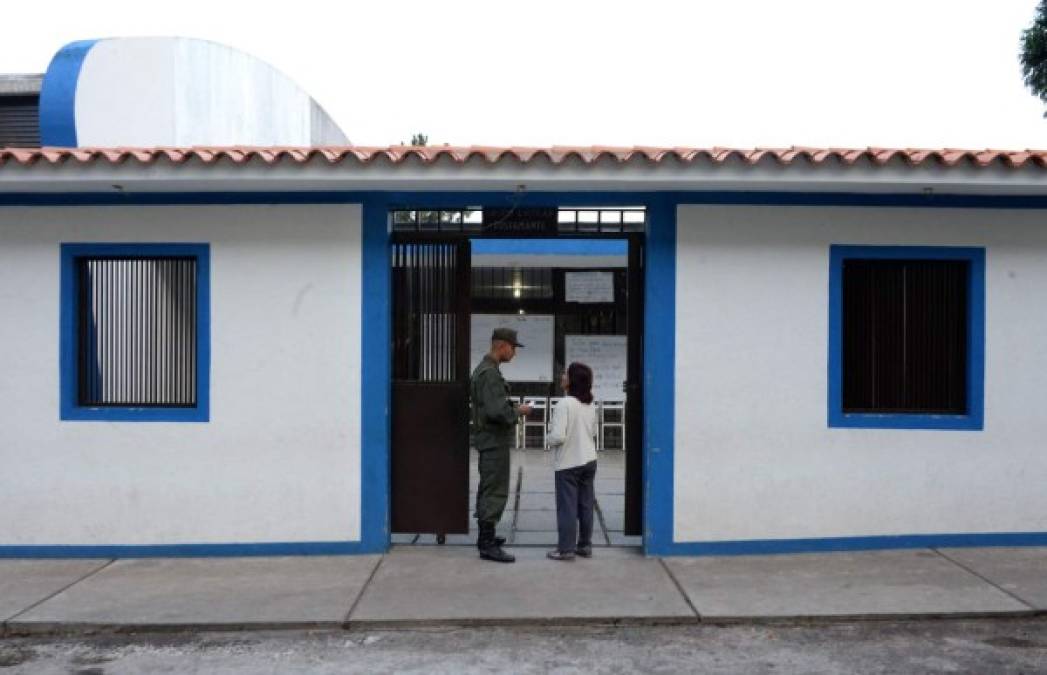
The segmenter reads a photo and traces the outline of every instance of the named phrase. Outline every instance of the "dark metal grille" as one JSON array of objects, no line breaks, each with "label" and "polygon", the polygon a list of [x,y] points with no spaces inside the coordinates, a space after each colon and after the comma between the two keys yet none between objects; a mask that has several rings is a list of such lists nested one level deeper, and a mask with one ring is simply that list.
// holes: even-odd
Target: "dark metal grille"
[{"label": "dark metal grille", "polygon": [[428,244],[394,244],[392,267],[394,298],[393,344],[394,380],[421,382],[454,382],[457,378],[457,357],[459,340],[467,340],[459,323],[458,308],[462,293],[467,291],[460,274],[458,260],[463,251],[460,243],[432,243]]},{"label": "dark metal grille", "polygon": [[875,413],[965,414],[967,410],[966,384],[969,262],[963,261],[926,260],[844,260],[843,268],[843,412]]},{"label": "dark metal grille", "polygon": [[39,118],[39,97],[34,94],[24,96],[0,96],[0,147],[40,147]]},{"label": "dark metal grille", "polygon": [[99,257],[77,259],[76,270],[78,285],[78,399],[81,406],[195,407],[197,402],[197,261],[191,257]]}]

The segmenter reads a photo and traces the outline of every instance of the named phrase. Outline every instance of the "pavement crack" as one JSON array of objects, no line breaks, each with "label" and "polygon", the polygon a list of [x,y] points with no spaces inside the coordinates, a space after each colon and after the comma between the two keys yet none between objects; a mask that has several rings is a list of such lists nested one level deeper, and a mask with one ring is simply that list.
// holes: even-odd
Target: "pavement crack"
[{"label": "pavement crack", "polygon": [[698,621],[702,620],[701,615],[684,589],[681,584],[663,558],[658,558],[660,564],[683,598],[688,606],[694,614]]},{"label": "pavement crack", "polygon": [[50,600],[74,586],[105,569],[117,561],[115,558],[109,560],[100,566],[89,571],[85,574],[40,600],[5,620],[4,625],[15,620],[21,616]]},{"label": "pavement crack", "polygon": [[598,498],[594,498],[594,509],[602,532],[607,546],[611,546],[611,541],[602,510]]},{"label": "pavement crack", "polygon": [[507,544],[513,544],[515,541],[519,516],[523,476],[523,466],[518,466],[516,487],[513,502],[513,516],[507,538]]},{"label": "pavement crack", "polygon": [[350,619],[376,575],[386,556],[382,555],[377,562],[351,605],[342,624],[344,629],[348,629],[350,624]]},{"label": "pavement crack", "polygon": [[952,558],[936,548],[931,548],[932,551],[946,560],[971,574],[1015,600],[1032,611],[1037,611],[1037,608],[1024,600],[1020,597],[1004,588],[998,584],[972,568]]}]

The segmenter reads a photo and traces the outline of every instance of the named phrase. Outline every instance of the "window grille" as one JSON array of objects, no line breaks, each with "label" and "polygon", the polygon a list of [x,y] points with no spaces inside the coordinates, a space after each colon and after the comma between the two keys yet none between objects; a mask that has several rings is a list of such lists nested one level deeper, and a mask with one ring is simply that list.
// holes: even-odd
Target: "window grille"
[{"label": "window grille", "polygon": [[82,257],[76,259],[75,270],[78,287],[78,389],[78,404],[87,407],[195,407],[197,403],[197,260],[193,257]]},{"label": "window grille", "polygon": [[970,262],[954,260],[916,260],[848,259],[843,262],[843,412],[848,413],[905,413],[962,415],[967,413],[968,305]]},{"label": "window grille", "polygon": [[39,95],[25,95],[23,96],[0,96],[0,147],[40,147],[39,116]]}]

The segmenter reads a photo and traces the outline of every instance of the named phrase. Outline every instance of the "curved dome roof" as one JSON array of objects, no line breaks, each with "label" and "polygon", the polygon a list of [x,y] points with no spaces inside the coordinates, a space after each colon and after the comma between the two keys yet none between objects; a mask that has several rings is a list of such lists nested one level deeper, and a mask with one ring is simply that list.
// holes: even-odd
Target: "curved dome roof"
[{"label": "curved dome roof", "polygon": [[345,145],[349,140],[320,105],[293,81],[266,62],[224,45],[195,38],[116,38],[75,42],[63,47],[53,59],[42,82],[40,98],[41,143],[46,146],[81,147],[235,145],[266,146],[290,146]]}]

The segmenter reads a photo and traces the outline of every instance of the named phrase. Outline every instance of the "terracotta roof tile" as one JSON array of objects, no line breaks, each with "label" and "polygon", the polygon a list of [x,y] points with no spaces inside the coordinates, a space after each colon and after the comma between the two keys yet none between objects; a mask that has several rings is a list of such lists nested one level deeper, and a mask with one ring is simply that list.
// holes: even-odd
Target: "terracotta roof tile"
[{"label": "terracotta roof tile", "polygon": [[686,164],[739,162],[753,166],[763,161],[773,161],[785,166],[799,162],[811,165],[830,163],[850,165],[865,161],[881,166],[900,160],[913,167],[925,165],[986,167],[997,165],[1012,168],[1047,168],[1047,151],[1033,150],[890,148],[821,148],[796,146],[784,148],[737,148],[570,146],[533,147],[449,146],[425,146],[235,147],[83,148],[0,148],[0,164],[32,165],[37,163],[58,164],[70,163],[85,164],[106,163],[115,165],[128,163],[149,164],[161,161],[179,165],[193,160],[208,164],[227,162],[242,164],[258,161],[268,164],[291,163],[303,164],[320,157],[331,165],[351,160],[361,164],[384,162],[400,164],[413,159],[427,165],[446,160],[461,164],[475,160],[493,164],[509,160],[525,164],[542,159],[556,165],[577,161],[589,165],[608,160],[622,163],[640,159],[655,164],[671,159]]}]

